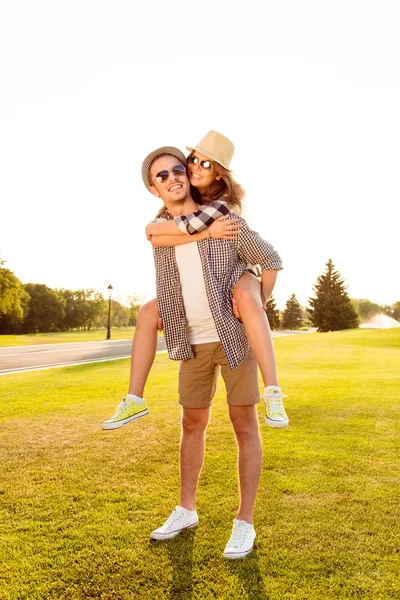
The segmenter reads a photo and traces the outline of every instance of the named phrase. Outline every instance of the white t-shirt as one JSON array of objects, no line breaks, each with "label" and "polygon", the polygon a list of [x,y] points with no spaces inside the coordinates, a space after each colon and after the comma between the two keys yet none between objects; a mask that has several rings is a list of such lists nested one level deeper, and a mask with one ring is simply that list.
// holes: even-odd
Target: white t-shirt
[{"label": "white t-shirt", "polygon": [[197,245],[197,241],[175,247],[175,253],[179,274],[183,300],[186,315],[188,340],[190,344],[199,344],[220,341],[210,308],[206,292],[201,261]]}]

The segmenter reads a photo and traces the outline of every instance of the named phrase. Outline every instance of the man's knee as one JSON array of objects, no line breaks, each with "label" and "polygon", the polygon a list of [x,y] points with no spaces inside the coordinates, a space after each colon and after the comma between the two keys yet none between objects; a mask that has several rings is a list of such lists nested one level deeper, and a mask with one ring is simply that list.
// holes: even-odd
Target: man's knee
[{"label": "man's knee", "polygon": [[230,407],[230,418],[236,435],[245,437],[246,436],[251,436],[257,434],[258,430],[258,422],[256,406],[252,405],[250,406]]},{"label": "man's knee", "polygon": [[209,409],[183,409],[182,420],[182,428],[185,432],[189,433],[198,432],[204,432],[207,426],[209,417]]}]

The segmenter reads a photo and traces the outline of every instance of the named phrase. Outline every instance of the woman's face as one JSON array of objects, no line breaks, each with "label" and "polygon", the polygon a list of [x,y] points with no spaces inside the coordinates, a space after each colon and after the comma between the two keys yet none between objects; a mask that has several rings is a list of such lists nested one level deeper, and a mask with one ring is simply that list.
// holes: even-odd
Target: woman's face
[{"label": "woman's face", "polygon": [[[214,163],[206,156],[195,150],[187,159],[188,165],[188,176],[190,184],[198,189],[201,195],[202,194],[207,191],[216,178]],[[204,160],[204,166],[201,164]],[[206,165],[210,165],[209,169]]]}]

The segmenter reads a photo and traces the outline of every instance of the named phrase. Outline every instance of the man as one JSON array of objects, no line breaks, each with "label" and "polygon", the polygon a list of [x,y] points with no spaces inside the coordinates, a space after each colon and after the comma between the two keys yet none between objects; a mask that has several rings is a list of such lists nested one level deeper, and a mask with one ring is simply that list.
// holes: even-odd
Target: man
[{"label": "man", "polygon": [[[261,265],[263,294],[270,297],[282,262],[274,249],[257,234],[251,231],[245,221],[241,220],[241,229],[235,241],[207,239],[174,247],[155,247],[154,252],[159,310],[163,322],[165,339],[170,358],[182,361],[179,376],[179,401],[182,406],[182,434],[180,448],[181,483],[179,504],[162,526],[151,533],[152,540],[170,539],[185,529],[199,524],[195,504],[197,487],[204,457],[205,442],[204,435],[209,420],[211,404],[215,391],[219,367],[225,381],[230,417],[238,444],[239,462],[240,505],[233,525],[232,534],[223,554],[227,558],[242,558],[251,552],[256,536],[253,525],[253,512],[262,466],[262,453],[256,405],[259,401],[259,390],[257,364],[249,348],[242,323],[232,313],[232,289],[246,268],[247,263]],[[142,166],[142,176],[147,189],[164,202],[166,218],[172,218],[192,213],[198,208],[191,196],[187,177],[185,156],[177,148],[165,147],[156,150],[146,157]],[[229,214],[227,218],[234,220],[236,216]]]}]

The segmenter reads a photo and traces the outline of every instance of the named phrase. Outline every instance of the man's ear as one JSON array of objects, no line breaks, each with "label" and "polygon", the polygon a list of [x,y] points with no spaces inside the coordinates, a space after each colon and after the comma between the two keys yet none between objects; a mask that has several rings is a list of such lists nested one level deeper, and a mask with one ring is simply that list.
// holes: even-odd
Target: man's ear
[{"label": "man's ear", "polygon": [[149,189],[150,192],[155,196],[159,198],[161,197],[159,193],[155,187],[154,186],[150,186]]}]

